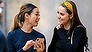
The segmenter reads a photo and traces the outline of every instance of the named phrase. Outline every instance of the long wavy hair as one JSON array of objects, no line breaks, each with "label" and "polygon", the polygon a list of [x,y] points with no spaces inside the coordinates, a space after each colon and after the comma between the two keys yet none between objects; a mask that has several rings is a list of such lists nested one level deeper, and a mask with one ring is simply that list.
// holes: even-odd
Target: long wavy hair
[{"label": "long wavy hair", "polygon": [[37,8],[37,7],[30,3],[28,3],[26,4],[21,6],[19,13],[14,17],[13,22],[10,28],[10,31],[12,31],[18,28],[21,28],[23,25],[25,18],[25,13],[29,14],[30,15],[31,14],[33,9],[36,8]]},{"label": "long wavy hair", "polygon": [[[71,20],[71,26],[69,31],[68,34],[68,35],[72,36],[71,35],[73,31],[76,26],[81,25],[85,28],[85,32],[86,30],[86,29],[81,22],[78,15],[77,10],[76,4],[72,1],[66,1],[64,2],[69,2],[72,6],[73,10],[73,18]],[[86,47],[85,51],[87,52],[87,49],[89,52],[88,45],[88,38],[86,34],[85,39],[85,49]],[[71,15],[72,13],[68,8],[67,10],[67,8],[64,4],[63,2],[61,5],[62,6],[66,9],[68,14]]]}]

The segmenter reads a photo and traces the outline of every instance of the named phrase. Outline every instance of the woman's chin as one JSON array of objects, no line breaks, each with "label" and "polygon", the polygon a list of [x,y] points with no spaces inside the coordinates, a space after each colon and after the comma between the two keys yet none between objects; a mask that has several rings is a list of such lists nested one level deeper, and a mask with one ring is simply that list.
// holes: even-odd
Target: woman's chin
[{"label": "woman's chin", "polygon": [[35,27],[39,26],[38,25],[38,23],[33,26]]}]

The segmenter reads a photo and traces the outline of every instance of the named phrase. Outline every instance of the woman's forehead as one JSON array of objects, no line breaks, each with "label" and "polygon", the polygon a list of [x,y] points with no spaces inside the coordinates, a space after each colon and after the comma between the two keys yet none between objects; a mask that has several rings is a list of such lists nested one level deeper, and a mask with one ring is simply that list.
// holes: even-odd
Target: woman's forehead
[{"label": "woman's forehead", "polygon": [[66,10],[63,6],[59,6],[57,11],[62,12],[66,12]]},{"label": "woman's forehead", "polygon": [[40,13],[38,8],[34,8],[33,11],[33,13]]}]

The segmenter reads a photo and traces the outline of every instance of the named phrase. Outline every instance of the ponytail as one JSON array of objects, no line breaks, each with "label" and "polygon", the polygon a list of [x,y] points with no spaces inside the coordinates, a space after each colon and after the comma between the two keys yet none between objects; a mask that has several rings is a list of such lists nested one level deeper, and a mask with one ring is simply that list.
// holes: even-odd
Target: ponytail
[{"label": "ponytail", "polygon": [[26,4],[22,6],[21,5],[20,12],[14,17],[13,22],[10,28],[9,32],[22,27],[25,20],[24,16],[25,18],[25,13],[28,13],[30,15],[33,9],[36,8],[37,8],[37,7],[30,3]]},{"label": "ponytail", "polygon": [[18,21],[18,14],[14,17],[13,22],[10,28],[9,32],[15,30],[15,29],[20,28]]}]

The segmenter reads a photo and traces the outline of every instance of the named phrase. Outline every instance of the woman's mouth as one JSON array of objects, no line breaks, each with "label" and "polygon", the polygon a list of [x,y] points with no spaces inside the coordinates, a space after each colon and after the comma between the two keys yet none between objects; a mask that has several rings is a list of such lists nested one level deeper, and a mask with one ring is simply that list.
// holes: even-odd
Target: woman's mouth
[{"label": "woman's mouth", "polygon": [[63,24],[64,20],[62,19],[58,21],[58,24]]},{"label": "woman's mouth", "polygon": [[39,18],[35,21],[38,22],[39,22]]}]

